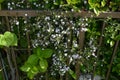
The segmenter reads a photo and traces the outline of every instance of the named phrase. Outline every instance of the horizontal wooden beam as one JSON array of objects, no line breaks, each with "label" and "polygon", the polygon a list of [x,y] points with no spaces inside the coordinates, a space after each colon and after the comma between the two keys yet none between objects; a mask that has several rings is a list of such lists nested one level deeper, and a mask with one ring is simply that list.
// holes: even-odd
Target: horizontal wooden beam
[{"label": "horizontal wooden beam", "polygon": [[23,17],[27,16],[32,17],[43,15],[46,16],[55,15],[53,14],[59,15],[65,17],[71,17],[69,16],[76,17],[88,17],[101,18],[105,18],[109,17],[114,18],[120,18],[120,12],[110,12],[100,13],[99,17],[98,15],[97,17],[94,13],[85,11],[78,12],[64,11],[52,11],[38,10],[0,10],[0,16],[17,16],[21,17],[19,16]]}]

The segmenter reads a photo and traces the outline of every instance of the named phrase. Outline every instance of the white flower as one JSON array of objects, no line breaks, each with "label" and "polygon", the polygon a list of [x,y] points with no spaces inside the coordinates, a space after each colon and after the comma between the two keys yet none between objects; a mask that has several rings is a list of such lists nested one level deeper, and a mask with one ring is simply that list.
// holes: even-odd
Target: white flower
[{"label": "white flower", "polygon": [[88,29],[84,27],[83,28],[82,26],[81,31],[85,32],[89,30]]},{"label": "white flower", "polygon": [[77,54],[73,54],[72,57],[74,59],[78,59],[79,57],[79,55]]}]

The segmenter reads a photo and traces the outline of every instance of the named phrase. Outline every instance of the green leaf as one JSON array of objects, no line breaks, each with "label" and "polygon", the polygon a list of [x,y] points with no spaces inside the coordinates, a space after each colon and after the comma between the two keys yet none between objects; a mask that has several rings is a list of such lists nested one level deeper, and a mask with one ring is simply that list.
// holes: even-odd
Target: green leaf
[{"label": "green leaf", "polygon": [[101,5],[103,8],[106,4],[105,0],[101,1]]},{"label": "green leaf", "polygon": [[13,33],[12,32],[14,40],[11,44],[11,46],[17,46],[18,42],[17,36]]},{"label": "green leaf", "polygon": [[0,45],[3,46],[7,46],[7,42],[5,40],[3,35],[1,33],[0,35]]},{"label": "green leaf", "polygon": [[14,41],[14,37],[12,33],[7,31],[7,32],[4,33],[4,38],[7,44],[6,46],[9,47]]},{"label": "green leaf", "polygon": [[95,8],[94,9],[94,13],[98,16],[100,13],[99,9]]},{"label": "green leaf", "polygon": [[55,0],[54,5],[60,5],[61,0]]},{"label": "green leaf", "polygon": [[96,2],[96,0],[88,0],[88,2],[91,7],[91,8],[95,8],[95,5],[94,5]]},{"label": "green leaf", "polygon": [[39,73],[39,70],[37,66],[33,66],[29,72],[28,71],[27,76],[31,79],[33,79],[35,75]]},{"label": "green leaf", "polygon": [[33,55],[30,55],[27,61],[27,63],[31,64],[32,65],[37,65],[39,59],[37,55],[35,54],[31,54]]},{"label": "green leaf", "polygon": [[120,35],[117,35],[115,38],[115,40],[120,40]]},{"label": "green leaf", "polygon": [[76,76],[75,72],[70,69],[68,70],[70,71],[68,71],[71,76],[76,80]]},{"label": "green leaf", "polygon": [[43,55],[42,53],[42,57],[46,58],[50,58],[53,52],[51,49],[46,49],[42,51]]},{"label": "green leaf", "polygon": [[40,47],[36,47],[38,48],[35,48],[33,52],[36,53],[37,53],[38,57],[41,58],[50,58],[53,52],[51,49],[46,49],[42,50]]},{"label": "green leaf", "polygon": [[66,0],[68,4],[77,4],[81,2],[81,0]]},{"label": "green leaf", "polygon": [[33,49],[33,53],[38,55],[40,58],[42,54],[42,49],[39,47]]},{"label": "green leaf", "polygon": [[117,67],[120,68],[120,64],[117,64]]},{"label": "green leaf", "polygon": [[43,72],[45,72],[47,70],[48,64],[47,60],[45,59],[41,59],[39,62],[40,67],[40,71]]},{"label": "green leaf", "polygon": [[30,71],[27,73],[27,77],[30,79],[33,79],[35,75],[35,74]]},{"label": "green leaf", "polygon": [[110,41],[110,46],[113,47],[115,43],[114,41]]},{"label": "green leaf", "polygon": [[35,66],[34,65],[31,69],[31,72],[35,74],[37,74],[39,71],[39,69]]},{"label": "green leaf", "polygon": [[26,63],[21,67],[20,68],[21,70],[25,72],[29,72],[31,68],[31,65],[27,63]]},{"label": "green leaf", "polygon": [[18,42],[17,37],[14,33],[12,33],[7,31],[3,34],[5,35],[0,35],[0,45],[8,47],[11,46],[17,46],[17,40]]}]

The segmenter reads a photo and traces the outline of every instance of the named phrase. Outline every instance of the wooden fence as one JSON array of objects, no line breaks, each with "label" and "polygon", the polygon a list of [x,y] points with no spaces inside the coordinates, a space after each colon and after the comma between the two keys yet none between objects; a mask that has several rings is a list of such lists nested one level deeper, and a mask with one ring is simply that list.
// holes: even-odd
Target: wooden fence
[{"label": "wooden fence", "polygon": [[[49,16],[54,14],[59,15],[65,17],[71,17],[69,16],[76,17],[80,17],[87,18],[85,17],[90,18],[106,18],[110,17],[111,18],[120,19],[120,12],[110,12],[100,13],[100,15],[96,16],[94,13],[90,12],[83,11],[79,12],[62,11],[47,11],[33,10],[1,10],[0,12],[0,16],[9,17],[7,16],[14,17],[12,16],[17,17],[32,17],[41,16],[39,15]],[[120,40],[116,41],[116,42],[113,53],[110,63],[110,65],[106,76],[106,80],[108,80],[110,73],[110,72],[112,65],[114,57],[115,57],[115,53],[116,53],[119,41]],[[80,29],[80,33],[79,36],[80,34],[79,38],[80,36],[79,41],[79,46],[82,50],[84,44],[85,32],[82,32]],[[102,34],[99,41],[99,46],[101,45],[102,41],[103,37],[102,39]],[[105,24],[103,24],[102,31],[101,33],[103,34],[103,30],[105,26]],[[77,76],[77,80],[79,76],[79,70],[77,70],[78,72],[75,73],[78,74]],[[28,51],[30,51],[30,49],[28,46]],[[6,24],[10,25],[7,23],[6,23]],[[78,69],[77,67],[76,69]]]}]

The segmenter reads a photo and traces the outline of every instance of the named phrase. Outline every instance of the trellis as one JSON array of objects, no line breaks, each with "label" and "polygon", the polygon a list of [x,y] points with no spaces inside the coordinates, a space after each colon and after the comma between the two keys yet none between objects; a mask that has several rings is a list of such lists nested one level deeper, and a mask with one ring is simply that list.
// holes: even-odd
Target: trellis
[{"label": "trellis", "polygon": [[[90,12],[83,11],[79,12],[63,11],[48,11],[32,10],[1,10],[0,12],[0,16],[2,16],[6,17],[6,19],[8,22],[6,23],[8,27],[9,26],[9,21],[7,17],[12,17],[10,16],[17,17],[26,17],[24,18],[29,17],[34,17],[43,15],[45,16],[49,16],[54,14],[59,15],[63,17],[71,17],[69,16],[76,17],[91,18],[106,18],[110,17],[111,18],[120,19],[120,12],[110,12],[100,13],[100,15],[96,16],[94,13]],[[109,79],[110,72],[112,65],[112,64],[115,54],[116,53],[119,42],[119,40],[117,40],[114,48],[113,54],[111,59],[109,68],[107,72],[106,79],[107,80]],[[79,44],[80,50],[82,50],[84,45],[85,32],[82,32],[80,29],[79,40]],[[30,49],[29,38],[29,34],[27,34],[28,42],[28,51],[30,54]],[[99,46],[101,46],[103,38],[101,35],[99,41]],[[79,74],[80,74],[79,70],[76,70],[77,77],[77,79],[79,78]],[[103,24],[101,33],[102,35],[103,34],[103,29],[104,31],[105,24]],[[99,55],[99,53],[98,55],[99,49],[97,52],[97,56]],[[79,64],[76,65],[76,68],[77,69],[79,68],[77,68]],[[82,25],[81,28],[83,27]],[[13,55],[14,57],[14,54]]]}]

